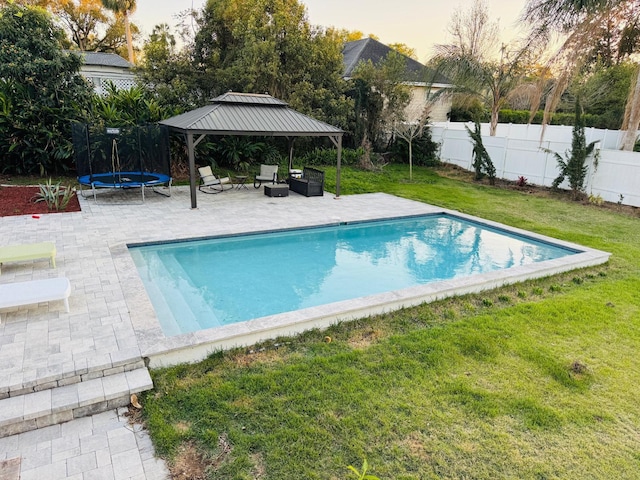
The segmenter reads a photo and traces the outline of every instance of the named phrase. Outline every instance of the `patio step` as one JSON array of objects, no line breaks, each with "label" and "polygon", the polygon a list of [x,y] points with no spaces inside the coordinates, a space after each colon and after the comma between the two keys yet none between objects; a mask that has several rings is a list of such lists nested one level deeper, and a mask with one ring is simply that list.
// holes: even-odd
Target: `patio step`
[{"label": "patio step", "polygon": [[148,370],[144,367],[104,376],[66,385],[10,397],[0,400],[0,438],[65,422],[78,418],[129,405],[131,394],[141,392],[154,387]]},{"label": "patio step", "polygon": [[52,365],[48,368],[20,372],[21,375],[0,376],[0,399],[33,393],[48,389],[86,381],[101,377],[145,367],[144,360],[140,355],[139,348],[119,351],[110,355],[108,359],[101,358],[85,360],[80,359],[78,362],[64,365]]}]

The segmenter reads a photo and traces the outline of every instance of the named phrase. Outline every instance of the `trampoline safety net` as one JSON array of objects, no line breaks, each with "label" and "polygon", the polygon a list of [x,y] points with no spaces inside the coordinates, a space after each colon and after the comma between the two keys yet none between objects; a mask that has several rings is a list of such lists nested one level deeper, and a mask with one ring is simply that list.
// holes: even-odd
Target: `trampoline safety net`
[{"label": "trampoline safety net", "polygon": [[117,177],[123,173],[139,172],[142,176],[149,173],[170,177],[169,132],[167,126],[154,124],[113,128],[108,128],[103,125],[72,123],[72,137],[78,178],[88,177],[91,183],[96,175],[104,178],[104,174],[113,175],[114,183],[121,183]]}]

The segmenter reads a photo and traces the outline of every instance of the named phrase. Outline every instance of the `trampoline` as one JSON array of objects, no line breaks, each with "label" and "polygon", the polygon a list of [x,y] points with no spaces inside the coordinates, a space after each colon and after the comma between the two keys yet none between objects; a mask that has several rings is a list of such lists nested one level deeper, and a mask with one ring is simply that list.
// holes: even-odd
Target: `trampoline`
[{"label": "trampoline", "polygon": [[[170,195],[172,179],[169,175],[159,173],[141,172],[111,172],[107,173],[88,175],[83,175],[78,177],[78,181],[81,186],[86,186],[91,187],[95,201],[96,197],[95,189],[102,188],[120,188],[124,189],[129,188],[141,188],[143,202],[145,197],[144,190],[145,187],[152,187],[161,185],[165,185],[169,187],[169,195]],[[156,193],[162,193],[157,190]]]},{"label": "trampoline", "polygon": [[[145,188],[152,188],[154,192],[167,196],[171,196],[171,185],[168,129],[160,124],[129,127],[108,128],[103,125],[91,125],[78,123],[73,125],[74,152],[81,194],[85,197],[83,186],[90,187],[95,201],[97,201],[97,189],[129,189],[140,188],[143,202],[145,201]],[[155,189],[160,186],[168,186],[168,193]]]}]

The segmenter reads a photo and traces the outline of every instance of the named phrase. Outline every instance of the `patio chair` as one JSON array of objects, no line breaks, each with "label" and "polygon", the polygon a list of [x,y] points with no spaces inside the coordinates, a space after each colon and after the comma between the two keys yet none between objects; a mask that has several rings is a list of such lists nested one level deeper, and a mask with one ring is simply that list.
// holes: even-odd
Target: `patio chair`
[{"label": "patio chair", "polygon": [[278,179],[278,165],[266,165],[262,164],[264,165],[260,165],[260,171],[259,175],[256,175],[254,181],[254,188],[259,188],[263,182],[269,182],[273,184],[277,183]]},{"label": "patio chair", "polygon": [[199,189],[204,193],[217,194],[234,187],[229,177],[219,177],[214,174],[210,166],[198,168],[201,178]]}]

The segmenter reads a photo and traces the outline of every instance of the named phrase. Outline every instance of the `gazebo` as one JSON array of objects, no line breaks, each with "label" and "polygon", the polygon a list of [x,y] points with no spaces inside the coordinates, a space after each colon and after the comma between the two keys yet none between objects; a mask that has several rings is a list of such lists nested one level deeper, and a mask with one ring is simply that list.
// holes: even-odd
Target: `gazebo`
[{"label": "gazebo", "polygon": [[[337,148],[336,199],[340,194],[340,175],[342,140],[344,131],[291,109],[285,102],[266,94],[252,94],[228,92],[212,100],[211,104],[196,109],[164,120],[159,123],[185,135],[188,151],[191,199],[191,208],[197,208],[195,155],[194,150],[198,143],[207,135],[270,136],[285,137],[292,140],[297,137],[327,136]],[[290,141],[289,168],[292,168],[293,142]]]}]

